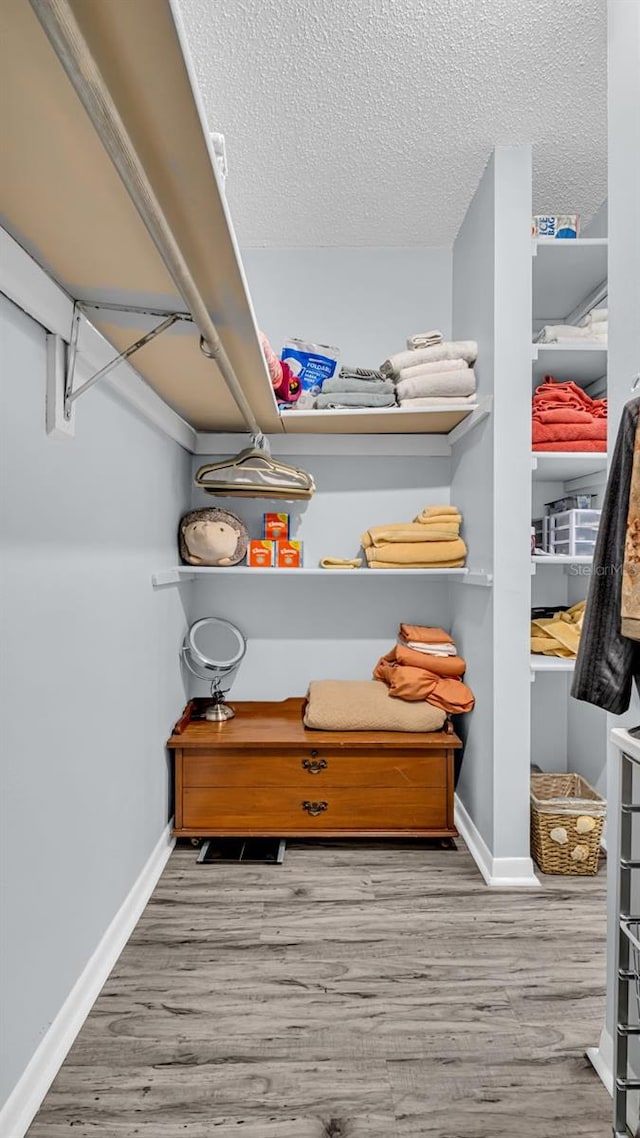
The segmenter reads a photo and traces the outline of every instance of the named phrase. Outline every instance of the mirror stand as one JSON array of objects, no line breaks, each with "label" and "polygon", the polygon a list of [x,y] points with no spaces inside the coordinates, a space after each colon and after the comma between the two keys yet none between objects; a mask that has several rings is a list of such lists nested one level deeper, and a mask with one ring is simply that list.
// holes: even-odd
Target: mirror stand
[{"label": "mirror stand", "polygon": [[228,693],[220,687],[218,680],[212,682],[211,687],[211,696],[212,702],[210,706],[205,709],[204,716],[205,720],[212,722],[223,722],[235,717],[235,712],[233,708],[225,702],[225,695]]}]

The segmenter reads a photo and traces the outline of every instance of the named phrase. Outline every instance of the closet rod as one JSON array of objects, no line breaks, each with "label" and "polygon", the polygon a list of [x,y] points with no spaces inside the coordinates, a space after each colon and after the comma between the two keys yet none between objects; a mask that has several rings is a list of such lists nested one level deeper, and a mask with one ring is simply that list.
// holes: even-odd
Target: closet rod
[{"label": "closet rod", "polygon": [[217,330],[115,104],[67,0],[30,0],[30,4],[116,169],[141,219],[201,334],[201,346],[206,356],[214,358],[251,434],[261,447],[265,447],[264,436],[220,339]]}]

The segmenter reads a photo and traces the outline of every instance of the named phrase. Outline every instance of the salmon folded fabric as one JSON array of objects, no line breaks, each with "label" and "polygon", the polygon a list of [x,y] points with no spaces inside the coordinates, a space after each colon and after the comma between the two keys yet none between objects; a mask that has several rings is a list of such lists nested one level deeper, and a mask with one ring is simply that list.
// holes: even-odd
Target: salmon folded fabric
[{"label": "salmon folded fabric", "polygon": [[406,666],[422,668],[422,669],[444,677],[461,677],[466,672],[466,661],[459,656],[440,656],[423,653],[402,645],[396,645],[383,659]]},{"label": "salmon folded fabric", "polygon": [[401,665],[384,657],[378,663],[374,672],[374,678],[388,684],[390,697],[412,702],[425,701],[451,714],[465,713],[472,710],[475,702],[472,692],[460,679],[439,676],[424,669]]},{"label": "salmon folded fabric", "polygon": [[607,434],[607,420],[601,418],[597,419],[593,418],[590,423],[566,423],[544,424],[534,420],[532,426],[533,444],[563,441],[571,442],[597,440],[606,440]]},{"label": "salmon folded fabric", "polygon": [[399,637],[403,640],[409,642],[411,641],[428,644],[452,644],[451,635],[441,628],[437,628],[424,626],[415,626],[405,623],[401,623],[399,629]]},{"label": "salmon folded fabric", "polygon": [[583,440],[579,442],[569,442],[565,441],[546,443],[535,443],[534,450],[541,452],[573,452],[596,453],[606,453],[607,449],[607,442],[605,438],[601,440]]}]

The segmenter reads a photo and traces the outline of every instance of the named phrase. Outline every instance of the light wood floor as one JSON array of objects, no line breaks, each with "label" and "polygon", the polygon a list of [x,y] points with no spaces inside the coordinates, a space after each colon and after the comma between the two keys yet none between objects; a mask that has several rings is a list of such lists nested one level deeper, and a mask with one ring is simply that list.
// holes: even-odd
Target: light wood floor
[{"label": "light wood floor", "polygon": [[284,866],[198,866],[191,847],[176,850],[133,936],[81,1032],[28,1134],[30,1138],[429,1138],[605,1138],[610,1132],[611,1100],[583,1056],[586,1047],[596,1044],[604,1016],[605,872],[594,878],[547,878],[541,891],[487,891],[461,842],[457,852],[381,844],[317,846],[289,845]]}]

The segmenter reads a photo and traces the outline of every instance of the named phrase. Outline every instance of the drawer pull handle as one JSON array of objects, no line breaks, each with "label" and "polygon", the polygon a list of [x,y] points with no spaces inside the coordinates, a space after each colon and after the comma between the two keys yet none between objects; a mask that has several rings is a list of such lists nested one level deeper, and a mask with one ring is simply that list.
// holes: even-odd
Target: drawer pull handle
[{"label": "drawer pull handle", "polygon": [[311,758],[313,759],[306,759],[302,760],[302,767],[311,774],[316,774],[327,768],[327,762],[325,758],[317,759]]},{"label": "drawer pull handle", "polygon": [[315,817],[327,810],[329,804],[325,801],[313,802],[305,800],[302,804],[302,809],[306,811],[310,815]]}]

